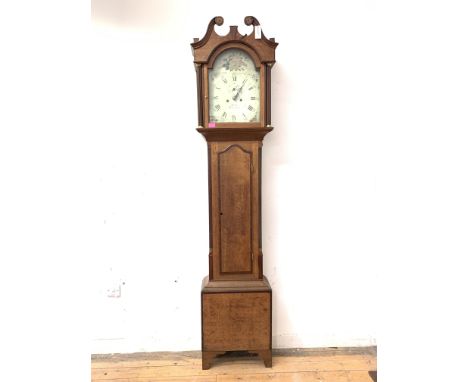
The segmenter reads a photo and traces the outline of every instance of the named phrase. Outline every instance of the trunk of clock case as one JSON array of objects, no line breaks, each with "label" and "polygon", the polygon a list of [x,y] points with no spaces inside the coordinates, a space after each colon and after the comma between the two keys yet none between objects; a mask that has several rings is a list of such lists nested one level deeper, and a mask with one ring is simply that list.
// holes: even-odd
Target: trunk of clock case
[{"label": "trunk of clock case", "polygon": [[259,273],[258,261],[260,254],[260,213],[259,208],[260,196],[260,164],[259,153],[261,142],[244,142],[212,142],[211,147],[211,197],[211,208],[213,248],[213,280],[246,280],[261,279],[263,275]]}]

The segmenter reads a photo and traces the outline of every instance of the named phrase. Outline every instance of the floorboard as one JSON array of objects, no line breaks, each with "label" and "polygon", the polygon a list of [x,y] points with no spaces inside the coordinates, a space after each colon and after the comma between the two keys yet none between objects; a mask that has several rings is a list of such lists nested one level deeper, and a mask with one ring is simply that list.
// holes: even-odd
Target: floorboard
[{"label": "floorboard", "polygon": [[210,370],[201,370],[201,352],[115,354],[111,355],[92,355],[92,382],[159,382],[163,381],[200,382],[256,382],[269,381],[276,382],[301,381],[320,382],[372,382],[375,373],[368,373],[377,370],[377,352],[375,347],[364,348],[332,348],[310,349],[282,349],[273,351],[273,368],[265,368],[259,357],[240,353],[234,353],[219,357],[214,360]]}]

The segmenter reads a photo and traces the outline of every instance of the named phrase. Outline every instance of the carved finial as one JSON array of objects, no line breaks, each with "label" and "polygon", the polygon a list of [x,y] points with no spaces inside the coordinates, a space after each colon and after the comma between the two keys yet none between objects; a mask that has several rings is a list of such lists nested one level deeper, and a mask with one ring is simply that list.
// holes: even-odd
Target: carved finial
[{"label": "carved finial", "polygon": [[253,16],[246,16],[244,19],[244,21],[245,25],[249,26],[252,25],[256,26],[260,25],[259,21]]},{"label": "carved finial", "polygon": [[268,39],[264,34],[257,18],[253,16],[245,16],[244,21],[245,25],[254,27],[252,33],[243,35],[239,31],[237,26],[230,26],[228,34],[222,35],[218,35],[214,27],[221,26],[225,23],[222,16],[216,16],[211,19],[209,23],[205,34],[202,39],[195,39],[191,45],[195,63],[206,64],[218,48],[225,44],[233,42],[240,42],[252,48],[259,56],[261,63],[275,63],[274,50],[278,44],[272,39]]},{"label": "carved finial", "polygon": [[214,31],[215,25],[219,26],[223,25],[224,21],[223,17],[219,16],[216,16],[211,19],[208,25],[205,35],[201,40],[197,38],[194,38],[194,42],[192,44],[192,48],[196,48],[204,45],[208,40]]}]

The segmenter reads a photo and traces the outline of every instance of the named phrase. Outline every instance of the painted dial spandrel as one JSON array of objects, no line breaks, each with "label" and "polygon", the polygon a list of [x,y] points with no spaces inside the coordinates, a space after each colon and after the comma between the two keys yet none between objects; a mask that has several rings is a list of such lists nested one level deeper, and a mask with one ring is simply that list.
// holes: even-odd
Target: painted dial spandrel
[{"label": "painted dial spandrel", "polygon": [[236,123],[259,122],[260,114],[260,74],[249,54],[240,49],[233,48],[225,51],[219,55],[214,63],[213,68],[209,70],[209,110],[210,122],[232,122]]}]

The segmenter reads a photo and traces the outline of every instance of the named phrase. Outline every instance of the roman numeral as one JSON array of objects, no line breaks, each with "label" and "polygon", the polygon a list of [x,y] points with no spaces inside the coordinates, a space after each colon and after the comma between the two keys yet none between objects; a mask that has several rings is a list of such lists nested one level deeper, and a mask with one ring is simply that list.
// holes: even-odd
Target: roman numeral
[{"label": "roman numeral", "polygon": [[247,120],[247,115],[246,117],[245,113],[243,113],[244,120]]},{"label": "roman numeral", "polygon": [[254,87],[255,86],[250,86],[252,87],[248,88],[248,90],[252,90]]},{"label": "roman numeral", "polygon": [[248,108],[251,112],[252,111],[255,109],[250,105],[249,104]]},{"label": "roman numeral", "polygon": [[249,98],[252,100],[256,100],[258,98],[254,97]]},{"label": "roman numeral", "polygon": [[233,72],[232,77],[233,81],[237,81],[236,73],[235,75]]},{"label": "roman numeral", "polygon": [[227,84],[227,79],[226,78],[222,78],[222,81]]},{"label": "roman numeral", "polygon": [[223,118],[226,118],[227,117],[227,113],[225,111],[222,115]]},{"label": "roman numeral", "polygon": [[219,104],[215,105],[216,112],[217,111],[221,110],[220,109],[220,105]]}]

